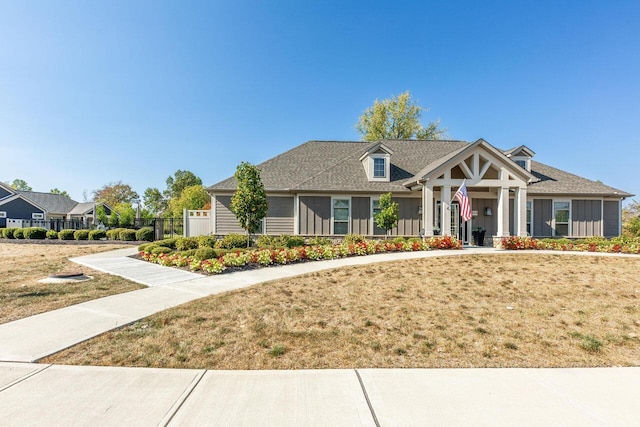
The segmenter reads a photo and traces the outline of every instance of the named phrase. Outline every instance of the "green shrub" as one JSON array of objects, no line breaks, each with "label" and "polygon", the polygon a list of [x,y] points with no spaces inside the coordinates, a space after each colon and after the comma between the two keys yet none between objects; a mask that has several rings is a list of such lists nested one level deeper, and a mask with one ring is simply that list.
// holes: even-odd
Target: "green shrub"
[{"label": "green shrub", "polygon": [[[247,247],[247,235],[233,234],[233,233],[225,236],[220,240],[216,244],[216,248],[226,249],[243,248]],[[250,240],[250,245],[252,243]]]},{"label": "green shrub", "polygon": [[178,238],[175,244],[176,249],[179,251],[183,251],[191,249],[196,249],[200,246],[199,245],[198,237],[185,237],[181,238]]},{"label": "green shrub", "polygon": [[119,240],[120,238],[120,232],[127,229],[121,228],[113,228],[115,229],[107,230],[106,232],[107,238],[110,240]]},{"label": "green shrub", "polygon": [[37,227],[32,227],[24,230],[24,238],[29,239],[45,239],[47,232],[47,230],[43,228]]},{"label": "green shrub", "polygon": [[319,245],[323,246],[324,245],[328,245],[332,244],[332,243],[331,239],[325,237],[317,236],[315,237],[310,239],[308,243],[310,245]]},{"label": "green shrub", "polygon": [[3,229],[3,237],[9,239],[14,239],[14,233],[16,229],[17,228],[11,227]]},{"label": "green shrub", "polygon": [[212,248],[200,248],[196,250],[195,249],[195,254],[191,255],[197,260],[203,260],[217,258],[218,254],[216,250]]},{"label": "green shrub", "polygon": [[153,243],[146,243],[138,246],[138,251],[141,252],[151,252],[152,248],[159,247]]},{"label": "green shrub", "polygon": [[104,239],[107,237],[106,231],[102,230],[91,230],[88,236],[89,240],[95,240],[93,241]]},{"label": "green shrub", "polygon": [[176,243],[178,239],[176,238],[169,238],[171,239],[167,239],[159,240],[154,242],[157,246],[166,247],[172,249],[176,249]]},{"label": "green shrub", "polygon": [[290,248],[304,246],[305,244],[305,238],[301,236],[288,236],[287,235],[288,239],[286,246]]},{"label": "green shrub", "polygon": [[258,248],[270,248],[276,246],[275,241],[275,237],[271,235],[263,235],[265,234],[261,235],[257,238],[256,244]]},{"label": "green shrub", "polygon": [[194,256],[198,250],[199,249],[191,249],[187,250],[178,252],[178,254],[184,257],[194,257]]},{"label": "green shrub", "polygon": [[201,248],[214,248],[216,243],[216,239],[215,236],[199,236],[198,239],[198,247]]},{"label": "green shrub", "polygon": [[393,239],[394,244],[395,243],[403,243],[407,240],[404,237],[400,236]]},{"label": "green shrub", "polygon": [[172,251],[171,249],[167,247],[157,246],[158,247],[154,247],[151,251],[152,254],[157,255],[171,253]]},{"label": "green shrub", "polygon": [[88,240],[90,230],[76,230],[73,235],[74,239],[79,241],[82,240]]},{"label": "green shrub", "polygon": [[46,236],[47,239],[53,239],[51,240],[58,239],[58,232],[55,230],[52,229],[47,231]]},{"label": "green shrub", "polygon": [[355,244],[360,243],[366,240],[364,236],[357,234],[346,234],[343,239],[343,243],[348,244]]},{"label": "green shrub", "polygon": [[24,239],[24,228],[16,228],[13,233],[14,239]]},{"label": "green shrub", "polygon": [[73,240],[74,238],[74,234],[76,230],[70,229],[62,229],[58,234],[58,238],[61,240]]},{"label": "green shrub", "polygon": [[135,241],[136,239],[136,230],[130,229],[123,229],[119,234],[119,240],[122,241]]},{"label": "green shrub", "polygon": [[153,241],[154,237],[154,229],[150,227],[145,227],[136,231],[136,240],[141,241],[146,241],[150,242]]},{"label": "green shrub", "polygon": [[263,235],[259,236],[256,243],[258,247],[263,248],[278,248],[285,247],[290,248],[297,247],[305,245],[305,239],[300,236],[292,236],[284,234],[279,236]]}]

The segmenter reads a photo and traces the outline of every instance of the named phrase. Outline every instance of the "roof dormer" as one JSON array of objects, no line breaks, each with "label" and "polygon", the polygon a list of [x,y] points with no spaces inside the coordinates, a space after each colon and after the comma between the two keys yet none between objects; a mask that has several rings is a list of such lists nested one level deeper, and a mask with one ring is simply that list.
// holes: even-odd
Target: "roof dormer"
[{"label": "roof dormer", "polygon": [[390,182],[390,176],[391,166],[390,158],[393,153],[392,150],[380,142],[373,145],[360,157],[360,159],[367,175],[368,181],[373,182],[377,181],[384,182]]},{"label": "roof dormer", "polygon": [[521,167],[530,172],[531,172],[531,159],[535,156],[535,152],[529,148],[522,144],[521,146],[505,151],[505,155]]}]

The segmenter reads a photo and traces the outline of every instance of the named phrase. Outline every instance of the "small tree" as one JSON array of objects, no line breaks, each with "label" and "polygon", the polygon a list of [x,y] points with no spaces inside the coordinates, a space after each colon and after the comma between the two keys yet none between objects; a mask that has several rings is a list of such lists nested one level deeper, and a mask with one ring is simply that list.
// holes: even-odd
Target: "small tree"
[{"label": "small tree", "polygon": [[103,224],[101,225],[106,226],[108,223],[108,219],[104,206],[101,205],[96,207],[96,219],[98,224]]},{"label": "small tree", "polygon": [[392,228],[397,226],[399,218],[399,208],[398,203],[391,201],[391,193],[381,194],[379,201],[379,213],[375,214],[374,218],[378,227],[385,230],[387,239]]},{"label": "small tree", "polygon": [[238,220],[241,227],[247,231],[247,248],[250,243],[250,235],[256,232],[259,228],[261,224],[261,220],[266,217],[268,206],[265,190],[260,177],[260,173],[257,167],[246,162],[242,162],[237,168],[234,176],[237,182],[237,188],[231,200],[230,208]]}]

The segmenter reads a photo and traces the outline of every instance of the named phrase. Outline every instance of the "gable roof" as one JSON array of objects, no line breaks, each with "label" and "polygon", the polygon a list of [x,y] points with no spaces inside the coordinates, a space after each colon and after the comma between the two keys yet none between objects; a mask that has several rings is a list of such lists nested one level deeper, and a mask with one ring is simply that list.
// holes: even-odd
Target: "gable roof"
[{"label": "gable roof", "polygon": [[54,213],[65,214],[72,210],[78,203],[67,196],[56,194],[27,191],[16,191],[16,193],[25,199],[44,209],[46,213]]},{"label": "gable roof", "polygon": [[[511,162],[502,151],[480,139],[473,143],[455,140],[387,140],[370,143],[358,141],[309,141],[291,149],[258,165],[263,183],[267,192],[279,192],[302,193],[308,192],[365,193],[380,193],[384,192],[411,193],[405,184],[425,175],[432,170],[475,146],[482,144],[494,153]],[[530,174],[525,170],[520,171],[532,181],[528,190],[529,194],[586,194],[630,197],[629,193],[532,161],[532,170]],[[392,152],[390,181],[369,181],[360,160],[364,154],[381,143]],[[210,193],[230,193],[236,190],[237,185],[234,177],[230,177],[207,188]]]}]

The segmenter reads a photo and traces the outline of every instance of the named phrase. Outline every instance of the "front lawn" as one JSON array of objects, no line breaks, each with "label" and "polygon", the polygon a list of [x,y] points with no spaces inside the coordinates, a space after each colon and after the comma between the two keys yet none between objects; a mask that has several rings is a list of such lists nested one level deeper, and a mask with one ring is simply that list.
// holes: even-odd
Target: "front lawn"
[{"label": "front lawn", "polygon": [[548,367],[601,366],[640,366],[640,259],[590,256],[503,253],[491,255],[469,255],[411,260],[342,268],[267,283],[202,299],[162,312],[119,330],[113,331],[45,359],[46,363],[223,369],[257,369],[446,367]]}]

